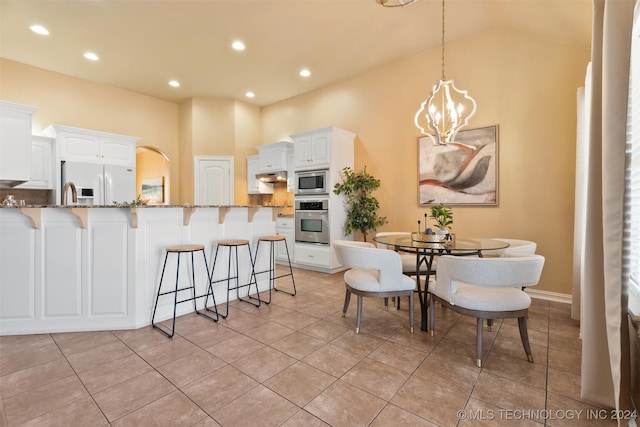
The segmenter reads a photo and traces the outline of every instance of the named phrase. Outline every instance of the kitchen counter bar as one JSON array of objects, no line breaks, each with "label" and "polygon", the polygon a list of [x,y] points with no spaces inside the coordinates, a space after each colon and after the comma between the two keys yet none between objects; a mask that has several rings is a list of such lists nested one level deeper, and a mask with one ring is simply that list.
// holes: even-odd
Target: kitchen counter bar
[{"label": "kitchen counter bar", "polygon": [[[249,240],[254,248],[257,236],[275,234],[276,219],[284,207],[242,206],[184,206],[99,207],[41,206],[7,207],[0,209],[0,335],[140,328],[150,324],[152,309],[162,267],[165,247],[178,244],[203,244],[209,264],[219,239],[239,238]],[[195,264],[197,292],[203,295],[208,278],[201,258],[196,257]],[[167,298],[158,305],[158,319],[172,317],[173,303]],[[248,254],[240,258],[241,280],[247,280],[250,273]],[[215,288],[216,302],[224,301],[226,297],[224,282]],[[176,277],[175,262],[168,262],[164,280]],[[185,270],[180,272],[181,287],[190,282],[191,273]],[[193,311],[193,304],[179,304],[178,315]],[[259,278],[259,289],[267,289],[267,278]],[[224,274],[216,271],[214,279]]]},{"label": "kitchen counter bar", "polygon": [[183,208],[183,224],[188,226],[190,217],[197,209],[204,208],[217,208],[220,214],[219,219],[220,223],[223,223],[227,213],[234,208],[247,208],[249,215],[248,220],[252,223],[253,217],[258,210],[262,208],[271,208],[274,222],[278,216],[280,216],[282,211],[291,207],[283,206],[232,205],[224,206],[192,205],[167,205],[115,206],[91,206],[69,205],[28,205],[19,207],[15,206],[8,207],[4,206],[0,207],[6,209],[15,209],[22,214],[28,217],[33,228],[39,229],[41,225],[41,209],[66,209],[77,219],[78,223],[81,228],[87,228],[88,209],[128,209],[130,217],[130,225],[133,229],[138,227],[137,218],[138,209],[150,209]]}]

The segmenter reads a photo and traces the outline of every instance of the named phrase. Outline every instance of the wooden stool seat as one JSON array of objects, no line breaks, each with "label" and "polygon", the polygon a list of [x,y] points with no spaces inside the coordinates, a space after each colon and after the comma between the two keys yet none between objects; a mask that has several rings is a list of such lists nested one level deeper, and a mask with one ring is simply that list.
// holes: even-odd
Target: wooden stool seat
[{"label": "wooden stool seat", "polygon": [[263,236],[259,237],[258,241],[273,241],[273,242],[277,241],[281,241],[286,240],[285,236],[281,235],[273,235],[271,236]]},{"label": "wooden stool seat", "polygon": [[197,251],[204,250],[204,245],[188,244],[184,244],[186,245],[178,245],[165,248],[167,252],[176,253],[184,253],[193,252]]},{"label": "wooden stool seat", "polygon": [[248,245],[249,241],[248,240],[240,239],[227,239],[225,240],[220,240],[218,243],[219,246],[239,246]]}]

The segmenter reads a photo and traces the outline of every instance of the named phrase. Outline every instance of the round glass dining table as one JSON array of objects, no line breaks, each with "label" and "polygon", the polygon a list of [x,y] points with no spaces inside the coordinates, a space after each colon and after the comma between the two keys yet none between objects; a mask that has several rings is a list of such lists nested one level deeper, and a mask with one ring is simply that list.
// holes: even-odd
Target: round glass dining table
[{"label": "round glass dining table", "polygon": [[[374,241],[388,246],[396,251],[416,254],[416,278],[417,288],[421,309],[421,331],[428,331],[427,318],[428,303],[427,298],[430,274],[436,273],[432,269],[434,258],[441,255],[472,256],[483,257],[483,251],[499,250],[509,247],[508,243],[497,239],[481,238],[457,238],[444,242],[429,242],[413,239],[410,233],[397,235],[393,234],[376,236]],[[424,275],[424,281],[420,279]]]}]

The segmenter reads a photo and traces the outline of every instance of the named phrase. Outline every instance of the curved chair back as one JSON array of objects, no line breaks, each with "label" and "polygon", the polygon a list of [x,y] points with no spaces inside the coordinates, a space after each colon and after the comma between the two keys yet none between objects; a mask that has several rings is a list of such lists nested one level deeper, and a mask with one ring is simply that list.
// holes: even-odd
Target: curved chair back
[{"label": "curved chair back", "polygon": [[402,262],[399,254],[394,251],[376,248],[373,244],[366,242],[362,242],[342,240],[334,240],[333,243],[337,259],[343,266],[354,269],[367,270],[377,270],[381,289],[397,287],[398,278],[402,276]]},{"label": "curved chair back", "polygon": [[536,242],[526,240],[505,238],[494,238],[492,239],[503,241],[509,243],[509,247],[504,249],[483,251],[483,256],[497,257],[504,256],[512,254],[535,254],[537,247]]},{"label": "curved chair back", "polygon": [[495,258],[488,258],[466,257],[446,255],[439,258],[438,271],[436,277],[435,294],[450,301],[452,295],[456,293],[458,282],[484,287],[501,288],[511,287],[516,288],[535,285],[539,282],[545,260],[541,255],[513,255],[507,257]]}]

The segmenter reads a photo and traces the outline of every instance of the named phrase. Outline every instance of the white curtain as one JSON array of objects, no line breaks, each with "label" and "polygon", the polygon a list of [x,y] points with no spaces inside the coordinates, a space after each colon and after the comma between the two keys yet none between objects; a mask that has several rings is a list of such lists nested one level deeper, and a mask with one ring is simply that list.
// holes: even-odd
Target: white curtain
[{"label": "white curtain", "polygon": [[622,281],[622,255],[623,249],[625,148],[631,36],[634,0],[593,0],[593,29],[591,68],[591,81],[586,90],[590,102],[586,107],[587,135],[584,171],[579,166],[577,180],[584,179],[576,188],[583,193],[576,197],[578,214],[575,232],[583,234],[574,240],[576,244],[574,262],[581,263],[575,268],[574,285],[579,284],[579,292],[574,293],[574,304],[579,302],[582,340],[581,394],[584,399],[618,409],[630,409],[630,359],[627,308],[628,291]]}]

